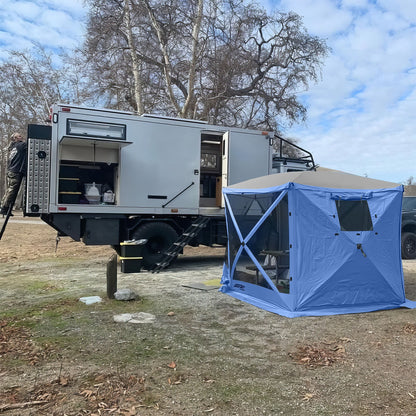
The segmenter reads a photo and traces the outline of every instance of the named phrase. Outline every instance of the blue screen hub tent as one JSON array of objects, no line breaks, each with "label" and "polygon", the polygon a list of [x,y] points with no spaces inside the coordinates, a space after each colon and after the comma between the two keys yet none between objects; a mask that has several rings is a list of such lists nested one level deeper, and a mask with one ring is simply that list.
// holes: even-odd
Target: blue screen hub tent
[{"label": "blue screen hub tent", "polygon": [[400,229],[403,186],[396,184],[362,177],[319,167],[316,171],[293,172],[271,175],[243,182],[224,189],[228,239],[227,260],[224,266],[221,291],[236,298],[264,309],[287,317],[310,316],[365,312],[403,307],[416,308],[416,302],[409,301],[405,298],[400,246]]}]

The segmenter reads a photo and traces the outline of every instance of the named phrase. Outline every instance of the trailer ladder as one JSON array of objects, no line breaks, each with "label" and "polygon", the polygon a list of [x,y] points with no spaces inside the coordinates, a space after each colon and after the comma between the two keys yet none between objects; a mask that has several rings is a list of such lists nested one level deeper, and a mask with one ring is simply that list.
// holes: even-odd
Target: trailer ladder
[{"label": "trailer ladder", "polygon": [[203,217],[201,216],[194,221],[178,238],[166,251],[162,259],[156,266],[152,271],[152,273],[158,273],[162,270],[170,265],[171,263],[191,240],[198,236],[202,229],[206,227],[210,219],[209,217]]}]

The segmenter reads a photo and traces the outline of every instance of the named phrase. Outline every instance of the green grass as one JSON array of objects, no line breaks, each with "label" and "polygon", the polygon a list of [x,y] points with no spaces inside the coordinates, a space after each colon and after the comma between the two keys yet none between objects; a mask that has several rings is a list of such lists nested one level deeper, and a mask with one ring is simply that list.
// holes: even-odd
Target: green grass
[{"label": "green grass", "polygon": [[167,340],[164,333],[160,333],[151,324],[139,326],[128,324],[120,324],[113,322],[113,315],[124,313],[132,313],[152,310],[153,301],[147,299],[131,302],[124,302],[104,299],[101,303],[86,305],[77,299],[67,297],[52,300],[9,310],[0,314],[0,320],[5,320],[18,326],[22,326],[30,330],[34,342],[41,347],[50,346],[59,353],[61,357],[70,359],[76,353],[80,360],[87,360],[98,365],[107,365],[113,363],[124,367],[137,364],[159,356],[168,359],[170,351],[163,348],[172,340]]},{"label": "green grass", "polygon": [[38,292],[46,292],[51,293],[62,292],[64,289],[57,286],[49,281],[34,281],[29,283],[26,287],[26,289],[35,294]]}]

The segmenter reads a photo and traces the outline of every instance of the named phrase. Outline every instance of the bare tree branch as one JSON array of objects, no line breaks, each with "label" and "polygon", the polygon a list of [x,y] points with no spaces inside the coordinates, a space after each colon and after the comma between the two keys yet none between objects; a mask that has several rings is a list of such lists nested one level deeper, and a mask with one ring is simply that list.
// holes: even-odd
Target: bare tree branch
[{"label": "bare tree branch", "polygon": [[[294,13],[268,13],[257,5],[244,0],[87,0],[91,7],[88,26],[89,30],[84,49],[84,55],[92,77],[96,80],[96,91],[116,108],[138,108],[138,101],[143,100],[143,111],[205,119],[211,122],[244,126],[274,127],[304,120],[306,116],[306,109],[298,99],[298,93],[307,89],[310,83],[319,80],[322,61],[328,53],[328,48],[323,40],[308,34],[299,16]],[[127,24],[119,19],[126,1],[130,2],[130,19]],[[139,79],[136,60],[140,62]],[[136,93],[141,84],[141,98]]]}]

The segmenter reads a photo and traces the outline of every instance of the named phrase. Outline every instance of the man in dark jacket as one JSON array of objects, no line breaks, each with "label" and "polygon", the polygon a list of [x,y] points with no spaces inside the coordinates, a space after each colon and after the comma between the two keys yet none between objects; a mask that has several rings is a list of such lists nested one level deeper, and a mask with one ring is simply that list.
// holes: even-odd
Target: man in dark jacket
[{"label": "man in dark jacket", "polygon": [[9,209],[14,202],[16,198],[22,179],[26,172],[27,154],[27,145],[23,136],[19,133],[14,133],[11,137],[11,142],[9,146],[8,171],[7,172],[7,189],[1,201],[1,209],[0,213],[4,215],[8,213]]}]

